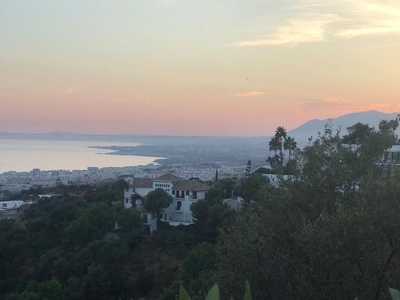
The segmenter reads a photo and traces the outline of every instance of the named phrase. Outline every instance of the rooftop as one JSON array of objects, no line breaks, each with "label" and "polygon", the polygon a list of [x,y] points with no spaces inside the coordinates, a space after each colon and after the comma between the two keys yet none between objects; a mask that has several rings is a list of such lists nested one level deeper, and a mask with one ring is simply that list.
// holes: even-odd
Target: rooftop
[{"label": "rooftop", "polygon": [[351,129],[349,130],[354,129],[355,129],[361,125],[362,126],[364,126],[364,124],[360,122],[357,122],[357,123],[351,126],[346,128],[347,130]]},{"label": "rooftop", "polygon": [[136,188],[152,188],[152,180],[149,178],[133,178],[133,181],[132,186]]},{"label": "rooftop", "polygon": [[189,180],[181,179],[174,184],[173,189],[177,190],[194,191],[206,191],[210,189],[210,186],[204,183],[193,180]]},{"label": "rooftop", "polygon": [[153,181],[166,181],[175,182],[183,179],[179,177],[170,173],[168,173],[163,175],[162,175],[153,179]]}]

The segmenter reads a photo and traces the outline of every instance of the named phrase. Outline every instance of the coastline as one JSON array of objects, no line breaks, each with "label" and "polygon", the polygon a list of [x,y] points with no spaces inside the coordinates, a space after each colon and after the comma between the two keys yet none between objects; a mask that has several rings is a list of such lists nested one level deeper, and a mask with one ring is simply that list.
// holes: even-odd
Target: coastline
[{"label": "coastline", "polygon": [[[32,140],[1,140],[0,147],[0,174],[7,172],[29,172],[33,169],[50,170],[85,170],[89,167],[96,167],[100,168],[111,167],[125,167],[144,166],[154,164],[158,164],[162,161],[163,157],[159,156],[132,154],[128,156],[124,155],[98,155],[101,154],[107,154],[108,150],[99,148],[96,150],[87,147],[94,142],[86,141],[46,141],[40,140],[36,141]],[[99,147],[107,146],[111,144],[107,142],[99,142]],[[121,145],[126,145],[129,143],[121,143]],[[137,144],[131,143],[132,147]]]}]

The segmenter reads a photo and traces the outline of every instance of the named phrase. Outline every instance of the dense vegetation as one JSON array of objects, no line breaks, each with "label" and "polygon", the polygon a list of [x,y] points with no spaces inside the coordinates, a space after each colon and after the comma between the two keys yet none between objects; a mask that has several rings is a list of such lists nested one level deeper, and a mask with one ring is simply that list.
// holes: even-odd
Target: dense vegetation
[{"label": "dense vegetation", "polygon": [[[0,222],[0,299],[18,300],[49,299],[138,299],[143,296],[152,299],[175,299],[181,280],[192,293],[212,284],[207,280],[216,267],[217,260],[213,245],[218,237],[217,227],[230,225],[236,213],[219,202],[223,193],[224,180],[211,190],[206,200],[200,204],[198,209],[199,219],[193,226],[172,228],[162,223],[158,232],[151,238],[143,236],[143,224],[139,213],[134,209],[123,209],[120,200],[124,185],[120,182],[101,186],[94,189],[88,186],[82,187],[58,187],[59,197],[40,201],[25,212],[23,219],[19,222],[8,220]],[[43,191],[30,190],[23,193],[20,197],[28,197]]]},{"label": "dense vegetation", "polygon": [[[98,187],[76,187],[74,192],[65,187],[59,198],[43,200],[32,206],[20,221],[0,221],[0,299],[17,300],[50,299],[149,299],[175,300],[182,284],[193,299],[203,299],[214,282],[219,284],[222,298],[242,299],[246,280],[250,283],[253,299],[390,299],[388,286],[400,289],[400,173],[393,171],[391,177],[386,176],[387,165],[380,161],[385,150],[398,141],[394,133],[399,120],[389,122],[382,122],[379,129],[360,127],[358,131],[341,139],[328,128],[302,151],[297,150],[295,140],[286,136],[283,127],[279,127],[274,142],[269,145],[276,148],[276,157],[268,158],[280,184],[271,185],[261,171],[251,173],[248,169],[245,181],[221,180],[213,184],[204,201],[199,201],[191,206],[196,222],[190,226],[171,227],[164,223],[159,223],[159,230],[151,237],[144,237],[141,216],[135,209],[121,209],[123,182],[118,182]],[[244,198],[244,208],[239,214],[222,203],[222,199],[238,194]],[[171,200],[155,198],[148,204],[150,209],[157,212]],[[289,181],[282,178],[288,169],[292,175]],[[291,151],[289,159],[285,160],[283,148]],[[38,191],[26,191],[23,196],[31,195]],[[348,147],[349,141],[358,145]]]}]

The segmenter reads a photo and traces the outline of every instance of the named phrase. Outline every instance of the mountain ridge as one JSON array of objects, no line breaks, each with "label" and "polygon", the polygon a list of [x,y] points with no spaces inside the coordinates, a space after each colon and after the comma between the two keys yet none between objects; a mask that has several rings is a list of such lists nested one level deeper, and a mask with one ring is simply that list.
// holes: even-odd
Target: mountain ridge
[{"label": "mountain ridge", "polygon": [[[346,114],[336,118],[318,119],[309,120],[298,127],[292,130],[288,131],[288,135],[295,137],[296,140],[301,143],[308,140],[311,137],[316,137],[319,133],[323,133],[326,126],[331,126],[333,132],[339,131],[341,136],[347,134],[346,128],[351,126],[359,122],[368,125],[377,129],[381,120],[392,120],[396,118],[400,113],[385,113],[374,110],[369,110],[371,111],[366,111]],[[400,136],[400,128],[395,132]]]}]

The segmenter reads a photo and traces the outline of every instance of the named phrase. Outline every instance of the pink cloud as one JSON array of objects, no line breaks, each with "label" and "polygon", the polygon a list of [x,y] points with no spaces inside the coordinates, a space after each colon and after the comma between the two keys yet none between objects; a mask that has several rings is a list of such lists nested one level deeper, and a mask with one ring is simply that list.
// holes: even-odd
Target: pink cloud
[{"label": "pink cloud", "polygon": [[231,96],[240,97],[256,97],[261,96],[266,94],[263,92],[251,91],[253,92],[247,92],[234,94],[230,94]]},{"label": "pink cloud", "polygon": [[353,111],[378,110],[384,110],[393,106],[385,103],[361,103],[346,99],[342,99],[330,97],[325,97],[327,98],[314,99],[307,101],[302,104],[303,111],[337,111],[335,110],[344,111],[350,110]]},{"label": "pink cloud", "polygon": [[75,92],[77,90],[73,87],[68,87],[70,88],[66,88],[63,90],[62,91],[63,94],[71,94]]}]

